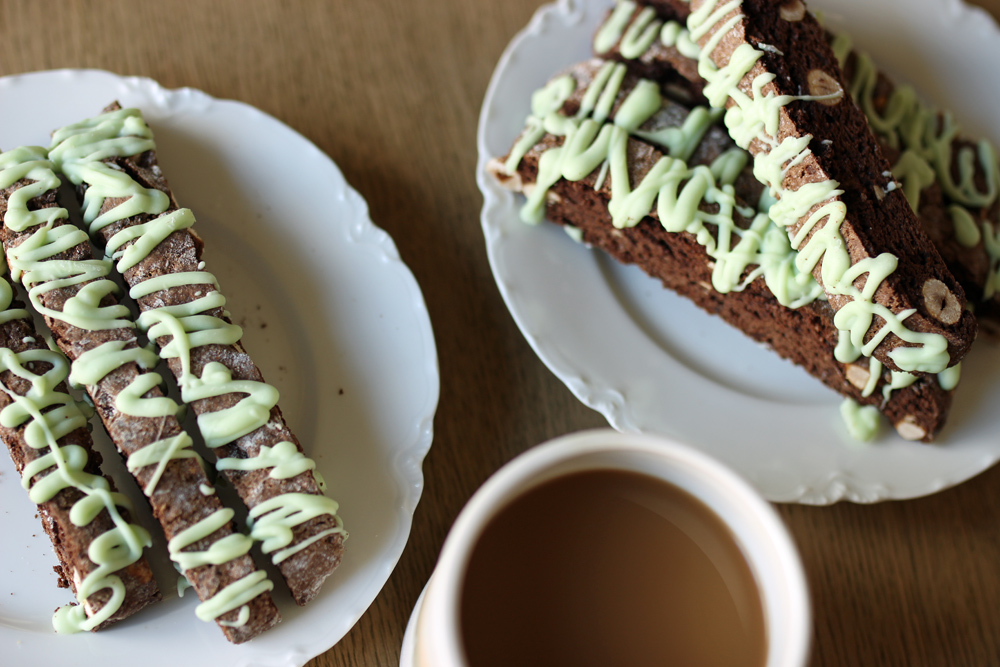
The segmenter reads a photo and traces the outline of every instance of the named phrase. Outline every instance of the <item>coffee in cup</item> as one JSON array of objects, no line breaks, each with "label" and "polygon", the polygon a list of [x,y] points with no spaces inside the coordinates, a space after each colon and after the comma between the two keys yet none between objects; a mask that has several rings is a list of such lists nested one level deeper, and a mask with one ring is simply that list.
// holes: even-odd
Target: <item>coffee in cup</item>
[{"label": "coffee in cup", "polygon": [[764,667],[766,654],[766,632],[762,603],[754,575],[733,533],[711,509],[683,489],[652,476],[627,470],[602,469],[581,471],[552,479],[509,502],[485,527],[469,557],[460,602],[461,637],[469,664],[478,667],[616,665],[717,665],[727,667]]},{"label": "coffee in cup", "polygon": [[700,665],[801,667],[807,663],[810,640],[810,611],[804,573],[794,545],[774,509],[737,475],[704,454],[663,437],[621,433],[606,429],[568,435],[532,449],[505,465],[474,494],[451,529],[434,572],[411,619],[403,645],[401,667],[561,666]]}]

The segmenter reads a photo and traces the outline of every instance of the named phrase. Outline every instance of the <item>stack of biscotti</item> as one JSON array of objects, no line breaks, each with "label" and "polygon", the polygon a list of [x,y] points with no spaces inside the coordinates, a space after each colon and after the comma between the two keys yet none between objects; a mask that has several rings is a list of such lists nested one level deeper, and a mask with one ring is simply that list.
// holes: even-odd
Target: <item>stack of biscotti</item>
[{"label": "stack of biscotti", "polygon": [[[965,309],[964,293],[925,233],[896,182],[862,111],[850,101],[842,71],[821,27],[809,13],[782,14],[782,4],[764,0],[746,0],[722,4],[716,0],[694,1],[687,23],[692,39],[700,43],[699,72],[707,82],[704,93],[712,106],[725,108],[725,125],[736,143],[754,156],[754,172],[778,200],[768,211],[774,221],[787,229],[803,263],[807,263],[837,312],[838,329],[848,324],[856,345],[875,343],[870,353],[892,370],[938,372],[959,362],[975,339],[975,317]],[[870,284],[876,275],[881,279],[874,290]],[[948,343],[945,351],[937,347],[942,339]],[[888,260],[900,267],[879,266]]]},{"label": "stack of biscotti", "polygon": [[[963,287],[981,328],[996,335],[1000,330],[1000,202],[995,150],[987,140],[974,141],[962,136],[961,129],[950,112],[940,112],[923,103],[909,85],[897,85],[874,64],[868,55],[853,49],[849,35],[826,33],[826,39],[843,71],[851,97],[865,115],[882,152],[928,237],[932,240],[953,275]],[[666,78],[675,88],[685,88],[676,81],[678,75],[685,79],[689,96],[699,97],[706,83],[698,72],[697,61],[700,49],[684,25],[692,6],[679,0],[660,0],[656,2],[620,2],[601,25],[594,45],[599,56],[622,61],[637,75],[655,79],[664,71],[675,72]],[[800,1],[782,2],[778,14],[786,19],[807,18],[806,8]],[[656,35],[635,46],[629,36],[648,33]]]},{"label": "stack of biscotti", "polygon": [[[531,218],[544,206],[549,219],[582,228],[584,240],[604,248],[624,261],[637,263],[665,283],[800,364],[835,389],[859,403],[880,408],[905,438],[931,440],[944,422],[957,373],[955,366],[974,338],[975,322],[963,310],[964,294],[913,217],[885,161],[877,154],[868,157],[872,196],[851,197],[828,185],[805,207],[788,205],[825,185],[816,157],[803,149],[813,139],[778,116],[777,126],[800,142],[786,158],[798,160],[784,171],[782,161],[767,161],[767,149],[782,143],[764,132],[746,145],[763,156],[756,168],[775,194],[792,193],[785,203],[785,224],[796,247],[808,246],[824,219],[810,214],[819,209],[846,208],[840,227],[847,241],[846,281],[814,257],[798,264],[827,286],[828,300],[787,308],[780,304],[750,261],[743,278],[720,289],[712,278],[718,274],[719,257],[714,248],[723,230],[708,223],[721,212],[719,192],[726,192],[725,178],[711,182],[693,219],[678,218],[678,207],[668,205],[664,221],[663,199],[695,194],[698,168],[712,160],[712,154],[680,156],[662,130],[672,124],[680,132],[683,119],[662,109],[651,118],[618,120],[618,108],[640,106],[628,97],[639,84],[624,83],[632,76],[622,72],[617,93],[613,98],[602,88],[592,96],[615,101],[597,117],[593,108],[582,111],[595,71],[606,66],[597,63],[554,81],[539,99],[556,100],[548,109],[534,109],[526,130],[505,161],[492,163],[493,171],[509,186],[528,193]],[[597,34],[598,50],[618,50],[628,57],[632,72],[657,75],[669,67],[668,59],[656,54],[673,49],[673,58],[691,60],[701,52],[682,27],[651,26],[650,12],[631,7],[624,21]],[[749,224],[744,215],[754,212],[757,194],[745,174],[727,179],[736,215],[730,215],[726,237]],[[833,117],[844,87],[836,70],[827,77],[817,77],[824,89],[798,103],[824,107],[817,115]],[[603,126],[629,137],[592,164],[579,164],[581,155],[605,152]],[[872,235],[867,217],[894,219],[904,233]],[[665,153],[690,163],[673,167],[675,183],[656,171]],[[676,93],[677,79],[674,75],[656,81],[665,97]],[[867,295],[860,268],[882,273]],[[919,360],[920,351],[895,349],[925,345],[934,352],[932,363]],[[688,88],[683,99],[700,100],[705,82]],[[803,166],[795,183],[782,183],[782,174]],[[873,259],[895,261],[903,271],[880,268]],[[835,144],[832,138],[814,142],[820,152]],[[622,216],[623,201],[635,199],[631,215]],[[740,3],[731,3],[714,18],[724,19]],[[719,83],[706,91],[722,105]],[[837,121],[828,118],[815,131],[834,127]],[[797,235],[806,219],[814,228]],[[616,153],[628,157],[616,170]],[[891,334],[882,327],[895,316]],[[802,183],[810,186],[804,193],[794,193]],[[827,48],[820,31],[818,49]],[[651,173],[655,186],[643,183]],[[614,202],[616,187],[624,198]],[[744,241],[752,234],[736,232]],[[846,123],[857,131],[857,120]]]},{"label": "stack of biscotti", "polygon": [[[1,154],[0,236],[13,279],[27,289],[30,306],[42,316],[61,352],[45,349],[38,336],[22,336],[24,309],[4,313],[0,326],[11,329],[9,350],[0,350],[6,392],[0,399],[10,429],[0,429],[35,499],[51,488],[59,505],[43,512],[67,578],[72,576],[85,611],[57,617],[57,631],[93,629],[134,611],[156,592],[136,587],[146,561],[138,560],[149,536],[140,528],[111,562],[96,556],[97,575],[85,577],[94,568],[78,558],[97,540],[95,531],[107,523],[101,515],[84,530],[59,526],[75,490],[56,488],[52,483],[66,473],[55,442],[73,426],[87,425],[82,415],[70,422],[69,407],[44,412],[56,399],[35,407],[41,388],[71,403],[59,379],[85,388],[101,421],[147,499],[166,536],[169,556],[202,601],[194,611],[202,621],[216,621],[229,641],[244,643],[281,620],[270,594],[273,584],[248,553],[255,540],[278,568],[298,605],[310,601],[340,561],[346,536],[334,502],[322,493],[323,480],[282,418],[276,389],[263,381],[260,371],[240,344],[242,330],[231,322],[216,278],[205,270],[201,240],[190,228],[195,220],[190,210],[178,208],[157,164],[152,136],[139,111],[114,106],[100,116],[57,130],[51,149],[24,146]],[[230,481],[249,510],[249,536],[236,530],[233,510],[222,505],[192,438],[180,427],[181,407],[165,394],[164,381],[153,369],[163,358],[176,377],[182,399],[196,416],[199,435],[217,457],[216,468]],[[95,259],[89,234],[75,226],[57,200],[57,166],[77,185],[83,205],[82,218],[109,258]],[[92,474],[100,458],[76,456],[83,436],[74,431],[63,450],[74,454],[70,465]],[[142,315],[138,323],[115,295],[121,290],[109,276],[117,269]],[[39,456],[45,443],[59,465],[43,472]],[[10,410],[40,418],[40,426],[6,416]],[[37,443],[39,433],[58,416],[51,438]],[[49,360],[64,375],[54,380],[43,362]],[[107,513],[128,516],[112,502]],[[104,603],[109,599],[123,602],[119,611]],[[159,349],[140,341],[140,329]],[[84,491],[92,506],[99,494]],[[104,495],[118,503],[119,494]],[[136,557],[122,562],[125,552]]]},{"label": "stack of biscotti", "polygon": [[[564,146],[564,137],[544,132],[532,137],[529,123],[526,152],[491,162],[490,168],[506,187],[527,194],[527,208],[542,203],[547,219],[579,229],[584,242],[602,248],[624,263],[635,263],[669,287],[798,364],[832,388],[860,404],[880,409],[906,438],[929,440],[942,428],[952,396],[933,376],[916,376],[904,387],[899,374],[872,370],[878,365],[864,358],[841,362],[834,356],[840,337],[833,323],[833,311],[808,273],[797,272],[785,234],[757,210],[763,187],[753,176],[746,157],[723,130],[709,120],[694,124],[687,108],[662,96],[659,110],[626,139],[625,148],[628,183],[639,184],[665,162],[675,172],[675,185],[667,192],[657,189],[660,204],[696,197],[697,209],[686,214],[645,204],[646,213],[634,224],[615,225],[609,208],[619,176],[614,167],[589,169],[580,179],[560,177],[547,188],[539,185],[541,163],[559,155],[552,150]],[[567,119],[578,117],[597,80],[614,78],[606,72],[625,68],[606,61],[592,60],[574,67],[548,84],[550,93],[559,88],[573,90],[562,100],[552,96],[555,115]],[[617,127],[616,115],[642,80],[623,72],[620,86],[603,127]],[[672,129],[680,139],[672,152],[654,139]],[[714,172],[710,187],[699,195],[698,178],[707,179]],[[537,218],[537,209],[529,208],[522,215]]]},{"label": "stack of biscotti", "polygon": [[277,389],[265,383],[261,373],[240,342],[243,331],[230,320],[219,285],[202,260],[203,243],[192,228],[194,216],[190,209],[179,208],[158,164],[152,134],[137,109],[121,109],[116,102],[95,118],[62,128],[54,134],[50,155],[61,171],[76,185],[92,240],[113,259],[141,313],[139,323],[159,349],[179,385],[181,398],[196,413],[199,433],[218,459],[216,465],[249,509],[250,537],[258,541],[281,573],[297,604],[307,604],[340,562],[345,534],[335,502],[323,494],[322,481],[280,412]]},{"label": "stack of biscotti", "polygon": [[148,500],[168,540],[171,557],[203,602],[195,612],[204,620],[215,620],[229,641],[243,643],[276,624],[281,618],[268,592],[273,586],[248,554],[253,541],[235,531],[233,510],[223,507],[188,436],[177,421],[178,406],[161,391],[162,378],[152,370],[158,357],[139,345],[129,309],[115,299],[116,285],[106,277],[111,269],[110,262],[94,258],[87,234],[70,223],[68,212],[55,201],[59,182],[42,147],[21,147],[2,153],[3,179],[11,185],[0,193],[0,237],[13,277],[27,288],[31,305],[43,316],[55,343],[71,362],[70,380],[85,387],[104,426]]},{"label": "stack of biscotti", "polygon": [[57,628],[72,631],[102,629],[162,599],[142,550],[150,544],[149,532],[131,522],[128,499],[116,492],[113,481],[100,473],[101,454],[94,450],[86,418],[67,390],[65,381],[70,366],[61,353],[48,349],[21,303],[13,299],[13,286],[4,275],[0,280],[0,435],[31,498],[37,505],[38,515],[60,563],[55,569],[61,586],[71,588],[79,603],[58,609],[53,621]]}]

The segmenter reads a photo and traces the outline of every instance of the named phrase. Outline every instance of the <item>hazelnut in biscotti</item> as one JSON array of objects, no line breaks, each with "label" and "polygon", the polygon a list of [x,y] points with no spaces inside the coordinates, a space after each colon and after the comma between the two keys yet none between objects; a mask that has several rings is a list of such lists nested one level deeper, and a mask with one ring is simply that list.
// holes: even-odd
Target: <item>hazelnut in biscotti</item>
[{"label": "hazelnut in biscotti", "polygon": [[859,353],[872,354],[892,370],[936,373],[959,362],[976,336],[975,317],[964,309],[966,295],[917,221],[860,109],[851,103],[843,74],[821,26],[810,13],[798,10],[801,2],[765,0],[693,0],[687,21],[690,37],[700,45],[699,73],[707,82],[703,93],[713,106],[726,109],[725,123],[734,140],[754,156],[754,172],[778,200],[770,210],[771,217],[788,231],[801,268],[811,271],[828,295],[838,329],[845,331],[841,360]]}]

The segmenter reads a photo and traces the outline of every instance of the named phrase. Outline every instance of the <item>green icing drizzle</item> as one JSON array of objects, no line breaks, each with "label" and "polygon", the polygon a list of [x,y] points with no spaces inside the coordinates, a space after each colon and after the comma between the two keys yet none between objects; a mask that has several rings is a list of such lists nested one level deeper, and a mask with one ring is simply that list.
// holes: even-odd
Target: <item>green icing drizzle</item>
[{"label": "green icing drizzle", "polygon": [[920,191],[933,184],[936,180],[935,173],[932,167],[918,154],[911,150],[907,150],[900,157],[897,162],[892,168],[891,173],[893,177],[902,181],[904,194],[911,208],[915,213],[919,208]]},{"label": "green icing drizzle", "polygon": [[172,460],[192,458],[200,459],[199,455],[191,449],[193,442],[187,433],[183,432],[175,436],[154,442],[134,452],[128,456],[126,463],[129,472],[134,474],[144,467],[151,465],[157,466],[154,472],[144,488],[144,492],[147,496],[151,496],[168,463]]},{"label": "green icing drizzle", "polygon": [[676,48],[683,56],[690,58],[697,58],[700,52],[700,48],[697,43],[692,40],[690,33],[686,27],[675,21],[666,21],[662,27],[660,37],[661,42],[664,46]]},{"label": "green icing drizzle", "polygon": [[841,403],[840,412],[850,434],[854,439],[864,442],[872,441],[878,432],[879,418],[879,411],[873,406],[860,406],[854,399],[847,398]]},{"label": "green icing drizzle", "polygon": [[[160,349],[160,357],[164,359],[181,357],[183,372],[180,382],[183,388],[190,378],[189,352],[192,348],[210,344],[223,345],[235,344],[242,336],[242,328],[215,316],[201,314],[204,310],[218,308],[225,304],[225,299],[220,292],[215,291],[188,303],[162,307],[141,313],[138,320],[139,327],[145,329],[151,341],[167,335],[172,337],[170,341]],[[144,285],[151,280],[139,284]]]},{"label": "green icing drizzle", "polygon": [[182,398],[186,403],[231,393],[246,393],[235,406],[218,411],[197,415],[198,426],[207,446],[214,449],[226,444],[261,427],[269,421],[270,411],[278,402],[278,392],[273,386],[260,382],[241,380],[232,380],[230,369],[218,362],[211,362],[205,366],[200,378],[190,376],[182,387]]},{"label": "green icing drizzle", "polygon": [[[951,167],[954,161],[952,142],[961,130],[950,113],[938,119],[938,112],[920,101],[914,89],[907,85],[895,86],[881,113],[876,109],[875,92],[879,72],[868,55],[856,52],[853,77],[848,90],[865,114],[871,127],[888,145],[901,150],[901,155],[890,175],[902,181],[904,193],[912,209],[917,212],[920,190],[938,182],[952,203],[949,211],[955,226],[956,241],[967,247],[977,246],[982,236],[980,227],[987,228],[986,233],[995,235],[992,224],[984,220],[977,224],[967,207],[988,208],[997,199],[999,176],[994,148],[987,140],[979,141],[975,148],[962,147],[958,159],[958,180],[954,178]],[[661,43],[666,46],[677,47],[684,56],[697,59],[701,53],[686,27],[675,21],[665,21],[661,30]],[[636,4],[622,1],[600,31],[609,42],[603,51],[610,49],[621,37]],[[993,268],[988,276],[984,299],[992,298],[1000,281],[1000,248],[984,244]],[[854,45],[849,35],[841,33],[834,36],[831,47],[841,67],[845,65]],[[975,184],[976,160],[984,173],[985,189],[980,191]],[[735,7],[735,3],[730,3],[712,14],[718,18]],[[884,192],[893,190],[896,183],[890,183]],[[639,52],[628,59],[643,55]]]},{"label": "green icing drizzle", "polygon": [[637,5],[630,0],[621,0],[616,6],[612,13],[596,34],[593,45],[594,50],[598,53],[603,53],[611,49],[620,39]]},{"label": "green icing drizzle", "polygon": [[655,20],[655,10],[650,7],[644,7],[625,32],[620,42],[619,47],[622,56],[629,59],[638,57],[650,47],[658,37],[662,21]]},{"label": "green icing drizzle", "polygon": [[182,272],[166,274],[148,279],[136,285],[129,290],[129,296],[135,300],[158,291],[180,286],[192,284],[212,284],[217,290],[218,286],[214,275],[207,272],[200,271],[198,272]]},{"label": "green icing drizzle", "polygon": [[124,348],[130,341],[116,341],[106,342],[81,354],[73,365],[69,378],[70,382],[76,385],[95,385],[109,373],[127,363],[133,362],[145,369],[151,369],[157,364],[159,360],[156,354],[144,348],[136,347],[129,349]]},{"label": "green icing drizzle", "polygon": [[873,393],[877,385],[878,380],[881,375],[883,365],[877,358],[871,357],[869,359],[869,379],[862,391],[862,396],[867,397]]},{"label": "green icing drizzle", "polygon": [[888,401],[892,391],[910,386],[917,381],[918,377],[912,374],[903,372],[890,371],[890,383],[882,388],[884,401]]},{"label": "green icing drizzle", "polygon": [[183,597],[186,590],[193,587],[193,586],[184,574],[181,572],[177,579],[177,589],[178,597]]},{"label": "green icing drizzle", "polygon": [[217,621],[220,625],[228,627],[242,627],[248,622],[250,614],[249,606],[245,604],[239,608],[238,618],[234,621]]},{"label": "green icing drizzle", "polygon": [[[668,127],[652,132],[648,132],[637,129],[629,129],[630,134],[665,148],[667,153],[677,159],[687,161],[700,144],[706,132],[721,117],[720,113],[702,106],[692,108],[680,127]],[[746,159],[735,152],[727,153],[727,159],[735,169],[731,179],[727,177],[727,181],[734,180],[745,165]],[[649,115],[658,111],[662,103],[658,90],[646,88],[638,93],[652,98],[655,91],[656,108]],[[645,86],[650,82],[643,81],[638,85]]]},{"label": "green icing drizzle", "polygon": [[600,28],[594,39],[594,50],[598,53],[605,53],[618,44],[620,56],[629,60],[641,57],[651,47],[658,37],[663,46],[677,48],[681,54],[692,58],[697,57],[699,50],[698,45],[691,40],[688,31],[676,21],[663,21],[656,18],[655,10],[651,7],[645,7],[631,20],[639,5],[631,0],[619,0],[612,13]]},{"label": "green icing drizzle", "polygon": [[952,220],[956,239],[961,246],[968,247],[974,247],[979,244],[983,237],[981,232],[972,216],[966,208],[958,205],[952,205],[947,209]]},{"label": "green icing drizzle", "polygon": [[[109,255],[118,260],[116,267],[118,271],[123,273],[137,264],[144,258],[162,241],[175,231],[190,228],[195,222],[194,217],[189,209],[180,209],[160,216],[148,222],[132,226],[122,230],[113,237],[106,246],[106,251]],[[120,251],[118,249],[134,239],[135,243],[124,250]]]},{"label": "green icing drizzle", "polygon": [[315,462],[302,454],[292,442],[283,441],[276,444],[272,447],[262,446],[259,453],[255,457],[245,459],[229,458],[223,458],[218,461],[216,466],[218,470],[237,470],[246,471],[270,468],[269,477],[276,479],[288,479],[315,468]]},{"label": "green icing drizzle", "polygon": [[948,391],[954,390],[957,386],[961,375],[961,368],[962,364],[961,362],[936,375],[939,385],[943,390]]},{"label": "green icing drizzle", "polygon": [[[228,612],[238,608],[242,608],[255,598],[265,592],[272,590],[274,586],[263,571],[256,571],[228,585],[210,599],[198,605],[195,610],[196,616],[203,621],[211,621]],[[240,620],[245,624],[249,617],[249,611],[245,615],[241,609],[238,620],[234,622],[221,622],[220,624],[232,626],[241,625]]]},{"label": "green icing drizzle", "polygon": [[212,543],[207,551],[183,551],[183,550],[229,524],[234,516],[234,510],[227,508],[223,508],[213,513],[204,519],[177,533],[168,543],[168,549],[172,560],[185,571],[207,564],[219,565],[230,561],[247,553],[252,545],[252,540],[246,536],[239,533],[233,533]]},{"label": "green icing drizzle", "polygon": [[578,243],[584,243],[583,235],[583,231],[578,227],[571,225],[567,224],[563,226],[563,228],[565,233],[573,240]]},{"label": "green icing drizzle", "polygon": [[[346,535],[337,513],[339,505],[331,499],[318,495],[298,493],[285,493],[258,504],[250,510],[248,522],[251,527],[251,537],[262,542],[262,551],[266,554],[273,554],[272,562],[277,564],[326,536],[332,534]],[[326,514],[332,515],[336,520],[338,526],[320,532],[309,538],[289,547],[293,538],[293,528],[312,519]]]},{"label": "green icing drizzle", "polygon": [[984,246],[987,251],[990,262],[990,266],[987,280],[984,286],[984,300],[988,300],[1000,291],[1000,231],[992,226],[984,222],[981,227],[983,235]]}]

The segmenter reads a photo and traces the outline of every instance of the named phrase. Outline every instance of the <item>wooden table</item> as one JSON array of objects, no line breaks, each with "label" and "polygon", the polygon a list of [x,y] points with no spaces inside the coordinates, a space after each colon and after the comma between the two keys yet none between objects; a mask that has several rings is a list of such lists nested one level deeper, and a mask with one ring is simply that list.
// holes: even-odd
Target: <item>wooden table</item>
[{"label": "wooden table", "polygon": [[[0,75],[60,67],[95,68],[151,77],[167,87],[190,86],[257,106],[295,128],[332,157],[370,205],[373,220],[391,234],[422,287],[435,330],[440,357],[441,393],[433,447],[425,463],[426,489],[415,516],[411,539],[394,573],[368,612],[341,642],[309,665],[387,666],[397,664],[405,624],[452,521],[470,495],[499,466],[536,443],[567,432],[606,424],[601,416],[580,404],[534,355],[505,308],[489,270],[478,219],[481,197],[474,182],[476,119],[491,72],[506,43],[529,19],[540,0],[473,2],[466,0],[310,1],[204,0],[197,2],[63,2],[34,0],[0,4]],[[800,547],[815,598],[815,665],[1000,665],[1000,468],[995,468],[960,486],[924,499],[865,506],[842,503],[831,507],[779,506]],[[1000,16],[1000,0],[980,0],[996,16]]]}]

